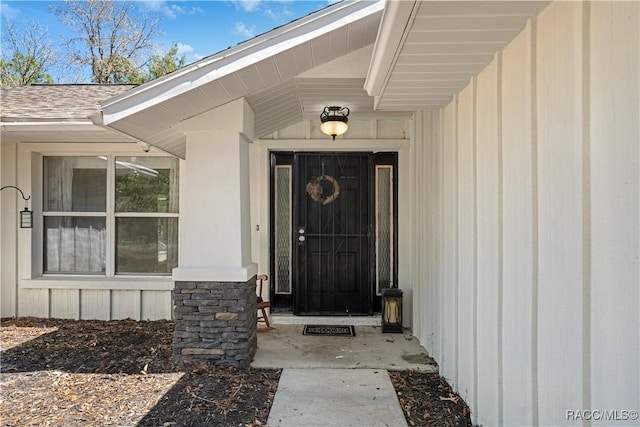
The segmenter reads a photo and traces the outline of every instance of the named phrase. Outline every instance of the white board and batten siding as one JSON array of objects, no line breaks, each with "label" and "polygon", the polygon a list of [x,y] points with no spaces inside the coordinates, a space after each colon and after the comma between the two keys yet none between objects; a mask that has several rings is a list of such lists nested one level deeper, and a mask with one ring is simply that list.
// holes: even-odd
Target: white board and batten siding
[{"label": "white board and batten siding", "polygon": [[457,245],[458,259],[458,320],[457,324],[458,332],[458,353],[466,357],[458,357],[458,375],[459,391],[465,401],[473,402],[475,398],[475,385],[474,378],[476,370],[475,327],[475,302],[476,295],[475,254],[476,225],[474,220],[475,214],[475,137],[474,133],[475,95],[475,89],[473,83],[458,94],[457,123],[457,151],[458,221]]},{"label": "white board and batten siding", "polygon": [[640,102],[638,98],[640,91],[640,2],[617,4],[593,2],[590,7],[590,75],[588,86],[590,120],[588,124],[590,171],[589,193],[590,217],[590,289],[589,328],[590,365],[588,373],[591,387],[590,399],[593,407],[612,408],[640,408],[640,368],[640,265]]},{"label": "white board and batten siding", "polygon": [[[582,88],[583,54],[581,44],[583,40],[582,7],[580,3],[560,2],[554,4],[539,17],[537,24],[537,76],[535,87],[537,94],[537,165],[538,241],[537,350],[538,418],[543,421],[556,418],[568,409],[583,407],[583,392],[585,385],[582,370],[585,363],[583,349],[585,334],[583,328],[583,307],[589,286],[583,270],[584,247],[589,225],[585,221],[583,206],[587,182],[583,181],[584,168],[588,167],[583,158],[583,144],[588,143],[588,135],[583,134]],[[556,422],[569,425],[575,421],[564,419]]]},{"label": "white board and batten siding", "polygon": [[121,289],[70,289],[48,288],[37,289],[27,288],[19,288],[18,316],[23,317],[31,316],[36,317],[84,320],[119,320],[123,319],[144,320],[160,320],[172,318],[172,301],[171,290],[140,290],[131,285],[131,290]]},{"label": "white board and batten siding", "polygon": [[476,242],[476,349],[476,405],[479,412],[483,413],[488,425],[499,425],[499,416],[498,412],[501,354],[499,327],[501,321],[500,232],[500,196],[501,192],[500,183],[500,153],[501,140],[498,134],[498,75],[498,61],[494,61],[476,78],[476,137]]},{"label": "white board and batten siding", "polygon": [[532,22],[502,53],[501,82],[501,115],[502,149],[502,193],[501,197],[502,245],[501,261],[502,265],[502,306],[498,309],[502,316],[502,323],[497,325],[501,334],[502,344],[502,399],[498,400],[502,419],[517,425],[530,425],[534,423],[533,412],[533,390],[534,386],[533,369],[536,357],[533,347],[534,299],[535,287],[534,269],[536,246],[535,213],[536,171],[535,135],[532,126],[532,27]]},{"label": "white board and batten siding", "polygon": [[[584,420],[571,419],[571,412],[590,410],[609,411],[613,419],[591,419],[589,425],[634,425],[639,422],[614,418],[640,406],[640,95],[640,2],[554,2],[527,23],[526,28],[442,110],[420,113],[441,119],[436,138],[423,138],[428,147],[414,152],[426,163],[443,172],[426,178],[419,168],[414,169],[415,186],[432,189],[427,196],[438,215],[422,215],[424,208],[412,214],[418,229],[428,230],[431,238],[422,254],[441,253],[416,260],[411,278],[426,269],[433,271],[425,285],[440,301],[424,301],[427,310],[414,310],[414,333],[438,361],[441,373],[471,406],[473,422],[482,425],[582,425]],[[418,120],[421,129],[416,135],[433,135],[432,120]]]},{"label": "white board and batten siding", "polygon": [[445,108],[443,114],[443,133],[442,137],[444,144],[442,156],[443,162],[443,175],[442,179],[443,191],[442,207],[443,205],[442,228],[443,241],[442,250],[442,264],[438,267],[442,268],[442,287],[443,299],[441,308],[443,325],[442,332],[442,345],[443,351],[440,366],[441,373],[450,381],[457,384],[458,372],[457,366],[458,352],[458,304],[458,264],[457,241],[458,228],[457,215],[457,148],[456,127],[457,107],[455,102]]}]

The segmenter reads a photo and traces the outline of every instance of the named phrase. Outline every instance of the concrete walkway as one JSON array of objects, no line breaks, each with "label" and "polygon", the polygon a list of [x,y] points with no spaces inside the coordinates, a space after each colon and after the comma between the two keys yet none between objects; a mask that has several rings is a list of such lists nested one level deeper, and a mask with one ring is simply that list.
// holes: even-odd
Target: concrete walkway
[{"label": "concrete walkway", "polygon": [[337,319],[325,318],[312,321],[308,319],[279,319],[275,317],[274,329],[258,333],[258,350],[251,366],[257,368],[283,368],[280,380],[268,420],[268,427],[333,427],[407,426],[387,370],[416,369],[431,372],[438,372],[438,368],[415,337],[410,334],[383,334],[379,326],[365,323],[366,318],[351,323],[346,317],[341,319],[341,324],[356,324],[356,337],[318,336],[302,336],[303,322],[314,324],[335,323]]},{"label": "concrete walkway", "polygon": [[333,426],[348,427],[370,427],[383,426],[406,427],[407,425],[392,384],[386,370],[376,369],[319,369],[283,369],[267,424],[270,427],[329,427]]}]

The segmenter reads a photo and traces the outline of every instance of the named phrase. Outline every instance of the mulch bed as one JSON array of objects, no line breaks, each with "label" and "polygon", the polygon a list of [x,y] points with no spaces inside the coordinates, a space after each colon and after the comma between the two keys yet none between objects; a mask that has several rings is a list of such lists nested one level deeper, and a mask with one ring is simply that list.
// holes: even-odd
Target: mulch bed
[{"label": "mulch bed", "polygon": [[[0,363],[0,426],[258,426],[266,424],[281,370],[245,369],[199,364],[177,365],[172,362],[173,321],[139,322],[128,320],[106,322],[21,318],[2,320],[0,327],[1,358]],[[470,426],[469,411],[465,404],[438,375],[414,371],[397,371],[389,373],[410,426]]]},{"label": "mulch bed", "polygon": [[460,396],[453,392],[450,386],[443,378],[436,374],[412,370],[408,371],[388,371],[407,421],[412,426],[472,426],[469,408]]}]

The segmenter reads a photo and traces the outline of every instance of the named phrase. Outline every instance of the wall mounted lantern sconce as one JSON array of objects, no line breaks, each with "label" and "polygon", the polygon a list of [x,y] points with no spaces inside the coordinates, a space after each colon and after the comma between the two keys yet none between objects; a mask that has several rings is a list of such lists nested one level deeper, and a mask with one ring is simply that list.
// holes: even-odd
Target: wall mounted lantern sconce
[{"label": "wall mounted lantern sconce", "polygon": [[347,107],[333,106],[326,106],[321,114],[320,113],[321,124],[320,128],[322,132],[333,137],[333,141],[338,136],[347,132],[348,128],[348,118],[350,111]]},{"label": "wall mounted lantern sconce", "polygon": [[386,288],[382,290],[382,333],[403,333],[402,320],[402,305],[403,291],[396,288]]},{"label": "wall mounted lantern sconce", "polygon": [[19,220],[20,228],[33,228],[33,212],[28,209],[28,201],[32,196],[25,197],[24,193],[17,187],[8,185],[10,186],[4,186],[0,188],[0,191],[5,190],[3,189],[11,188],[15,189],[20,192],[22,197],[25,202],[25,206],[23,210],[19,212],[20,216]]}]

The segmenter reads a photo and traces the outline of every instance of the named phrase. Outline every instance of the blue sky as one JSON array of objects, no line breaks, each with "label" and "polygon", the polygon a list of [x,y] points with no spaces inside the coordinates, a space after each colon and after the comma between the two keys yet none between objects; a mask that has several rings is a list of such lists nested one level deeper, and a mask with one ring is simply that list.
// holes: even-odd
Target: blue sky
[{"label": "blue sky", "polygon": [[[184,54],[187,63],[191,63],[298,18],[325,7],[336,0],[222,0],[180,1],[146,0],[137,2],[139,8],[148,10],[161,15],[161,28],[165,34],[158,43],[166,48],[176,42],[179,47],[179,53]],[[17,29],[34,21],[47,30],[55,48],[68,30],[48,8],[54,1],[14,1],[0,0],[0,21],[3,32],[9,22]],[[53,72],[55,82],[64,83],[63,72]]]}]

